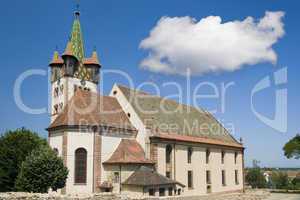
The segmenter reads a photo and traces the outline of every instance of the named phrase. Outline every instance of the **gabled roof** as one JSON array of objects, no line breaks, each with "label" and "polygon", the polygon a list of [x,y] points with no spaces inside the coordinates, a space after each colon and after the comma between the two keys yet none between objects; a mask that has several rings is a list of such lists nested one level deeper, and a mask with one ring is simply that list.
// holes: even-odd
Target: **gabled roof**
[{"label": "gabled roof", "polygon": [[61,127],[70,126],[78,126],[82,125],[95,126],[100,126],[111,127],[119,129],[125,129],[128,131],[136,133],[137,131],[132,125],[123,111],[119,103],[114,97],[104,96],[99,95],[93,92],[85,91],[78,89],[74,95],[59,115],[53,122],[48,129],[49,130]]},{"label": "gabled roof", "polygon": [[175,185],[177,184],[182,186],[183,188],[184,186],[184,185],[178,182],[173,180],[166,177],[147,167],[143,166],[139,169],[140,170],[135,171],[126,181],[121,184],[126,185],[145,186],[151,186],[170,185]]},{"label": "gabled roof", "polygon": [[152,133],[166,133],[170,135],[182,135],[189,136],[206,138],[223,141],[223,142],[240,145],[220,123],[208,112],[200,108],[196,108],[188,105],[181,104],[175,101],[146,93],[142,91],[135,90],[124,86],[117,85],[126,98],[130,103],[140,118],[148,128],[152,129]]},{"label": "gabled roof", "polygon": [[145,158],[145,154],[143,149],[141,146],[136,140],[132,139],[122,139],[120,143],[117,148],[112,155],[104,164],[155,164],[150,160]]}]

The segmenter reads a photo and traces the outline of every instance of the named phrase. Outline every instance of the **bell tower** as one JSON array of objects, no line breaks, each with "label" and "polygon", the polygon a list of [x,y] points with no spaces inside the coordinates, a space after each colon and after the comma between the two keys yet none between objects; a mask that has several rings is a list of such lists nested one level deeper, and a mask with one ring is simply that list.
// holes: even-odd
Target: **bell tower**
[{"label": "bell tower", "polygon": [[99,75],[101,66],[98,57],[96,50],[92,51],[92,56],[88,58],[85,57],[84,49],[84,45],[80,22],[80,13],[78,9],[75,12],[75,17],[70,37],[64,52],[61,57],[57,50],[54,52],[53,57],[49,65],[51,69],[51,122],[53,122],[77,90],[84,90],[88,91],[97,92],[97,87],[99,80]]}]

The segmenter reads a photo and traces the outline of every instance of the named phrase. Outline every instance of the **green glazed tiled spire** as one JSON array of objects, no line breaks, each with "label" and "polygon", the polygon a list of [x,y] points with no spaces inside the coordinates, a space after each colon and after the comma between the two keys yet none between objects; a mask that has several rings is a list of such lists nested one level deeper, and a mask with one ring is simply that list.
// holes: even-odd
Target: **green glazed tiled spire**
[{"label": "green glazed tiled spire", "polygon": [[84,80],[89,80],[90,78],[90,74],[86,68],[83,64],[83,61],[85,57],[84,52],[83,38],[81,28],[79,17],[80,16],[80,12],[78,11],[79,10],[75,11],[75,18],[72,29],[71,38],[72,49],[73,55],[77,58],[79,62],[79,66],[77,71],[76,71],[74,75],[79,79]]},{"label": "green glazed tiled spire", "polygon": [[78,11],[76,11],[75,14],[75,18],[72,29],[71,38],[72,48],[74,56],[75,56],[81,63],[84,57],[84,52],[83,39],[82,34],[81,27],[79,19],[79,15],[80,15]]}]

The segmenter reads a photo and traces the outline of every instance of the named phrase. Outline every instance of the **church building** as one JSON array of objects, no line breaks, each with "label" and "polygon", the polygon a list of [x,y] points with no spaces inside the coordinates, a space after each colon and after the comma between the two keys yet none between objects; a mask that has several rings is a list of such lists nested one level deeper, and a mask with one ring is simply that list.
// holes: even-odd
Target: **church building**
[{"label": "church building", "polygon": [[244,148],[242,143],[237,141],[209,112],[141,91],[115,83],[107,97],[100,94],[97,88],[102,66],[96,51],[92,52],[90,57],[85,55],[83,39],[80,22],[80,12],[76,11],[70,38],[63,53],[55,52],[49,65],[51,69],[51,122],[47,130],[49,134],[49,144],[63,160],[64,164],[69,170],[66,186],[58,192],[65,194],[94,193],[109,192],[128,195],[133,197],[164,196],[182,196],[205,195],[216,193],[239,191],[244,191]]}]

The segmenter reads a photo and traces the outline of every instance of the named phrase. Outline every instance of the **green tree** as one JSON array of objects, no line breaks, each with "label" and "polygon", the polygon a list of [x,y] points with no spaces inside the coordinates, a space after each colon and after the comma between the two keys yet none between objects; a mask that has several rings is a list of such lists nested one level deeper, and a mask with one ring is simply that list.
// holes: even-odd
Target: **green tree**
[{"label": "green tree", "polygon": [[273,171],[271,177],[272,185],[277,189],[288,189],[289,185],[289,179],[287,173],[284,173],[279,171],[277,172],[278,171]]},{"label": "green tree", "polygon": [[255,167],[257,168],[253,168],[249,169],[249,170],[246,176],[246,181],[247,181],[249,185],[251,185],[252,188],[265,188],[267,185],[265,178],[263,174],[263,173],[259,167]]},{"label": "green tree", "polygon": [[17,190],[22,191],[43,193],[47,193],[50,188],[54,191],[58,189],[63,188],[65,185],[68,173],[68,169],[64,165],[62,159],[58,157],[56,153],[48,147],[43,147],[33,151],[26,159],[22,164],[19,174],[16,181],[16,186]]},{"label": "green tree", "polygon": [[300,136],[298,133],[296,136],[287,143],[285,145],[283,149],[284,151],[285,156],[289,159],[292,158],[299,159],[300,157]]},{"label": "green tree", "polygon": [[47,140],[40,138],[36,133],[24,128],[6,132],[0,136],[0,192],[13,191],[14,189],[16,177],[18,176],[19,171],[21,164],[25,159],[34,149],[39,148],[47,145]]},{"label": "green tree", "polygon": [[295,189],[299,190],[300,188],[300,173],[298,173],[296,177],[292,180],[292,184],[294,185]]}]

